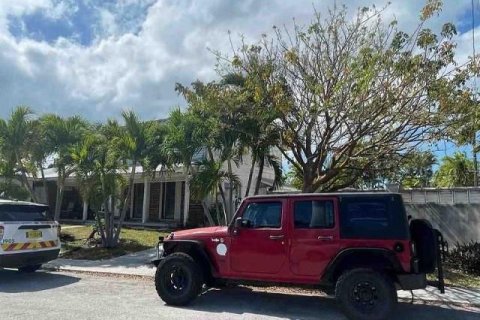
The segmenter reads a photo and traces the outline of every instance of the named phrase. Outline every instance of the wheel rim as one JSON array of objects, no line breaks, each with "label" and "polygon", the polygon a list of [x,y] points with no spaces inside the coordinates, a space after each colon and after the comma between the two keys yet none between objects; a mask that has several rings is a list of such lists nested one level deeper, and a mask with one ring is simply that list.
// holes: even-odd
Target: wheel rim
[{"label": "wheel rim", "polygon": [[363,313],[369,313],[373,312],[378,305],[380,298],[377,287],[372,283],[368,281],[362,281],[356,283],[353,287],[350,298],[355,308]]},{"label": "wheel rim", "polygon": [[164,282],[168,291],[172,294],[176,295],[180,295],[184,293],[189,284],[189,278],[188,273],[184,267],[176,264],[171,266],[165,274],[164,278]]}]

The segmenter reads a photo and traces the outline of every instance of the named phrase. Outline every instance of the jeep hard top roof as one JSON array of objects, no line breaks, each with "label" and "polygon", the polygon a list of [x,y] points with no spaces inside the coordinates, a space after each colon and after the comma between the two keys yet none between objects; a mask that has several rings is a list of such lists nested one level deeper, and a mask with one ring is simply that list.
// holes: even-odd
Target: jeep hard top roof
[{"label": "jeep hard top roof", "polygon": [[272,194],[249,196],[244,199],[255,199],[286,198],[292,198],[290,197],[297,198],[304,197],[321,196],[326,197],[331,196],[354,197],[368,197],[383,196],[396,195],[400,196],[400,194],[398,193],[382,191],[353,191],[343,192],[339,192],[323,193],[284,193]]}]

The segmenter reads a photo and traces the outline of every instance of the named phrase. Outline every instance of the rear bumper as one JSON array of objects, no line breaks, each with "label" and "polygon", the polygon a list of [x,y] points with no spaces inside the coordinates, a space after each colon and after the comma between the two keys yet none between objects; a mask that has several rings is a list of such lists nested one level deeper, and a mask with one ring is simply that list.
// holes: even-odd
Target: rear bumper
[{"label": "rear bumper", "polygon": [[427,283],[426,274],[405,274],[401,275],[397,275],[397,278],[400,285],[401,289],[406,290],[425,289],[427,285]]},{"label": "rear bumper", "polygon": [[7,254],[0,255],[0,267],[7,268],[15,268],[34,265],[43,264],[50,261],[55,260],[58,256],[60,249],[56,249],[52,250],[47,250],[34,252]]}]

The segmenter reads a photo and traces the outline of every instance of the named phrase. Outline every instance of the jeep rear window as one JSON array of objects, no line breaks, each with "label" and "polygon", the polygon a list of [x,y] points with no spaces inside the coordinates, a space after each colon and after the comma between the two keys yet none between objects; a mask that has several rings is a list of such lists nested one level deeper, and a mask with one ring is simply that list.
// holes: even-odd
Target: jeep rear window
[{"label": "jeep rear window", "polygon": [[363,198],[346,197],[342,199],[341,210],[341,238],[347,238],[370,239],[408,239],[408,224],[405,213],[401,204],[400,200],[392,196],[387,197]]},{"label": "jeep rear window", "polygon": [[242,218],[249,221],[249,228],[281,228],[282,202],[257,202],[248,204],[245,210]]},{"label": "jeep rear window", "polygon": [[334,225],[334,218],[333,201],[328,201],[309,200],[305,201],[295,201],[294,206],[294,224],[295,228],[311,229],[320,228],[332,228]]},{"label": "jeep rear window", "polygon": [[51,220],[48,214],[48,208],[43,206],[23,205],[2,205],[0,208],[0,221],[4,222],[27,221],[47,221]]}]

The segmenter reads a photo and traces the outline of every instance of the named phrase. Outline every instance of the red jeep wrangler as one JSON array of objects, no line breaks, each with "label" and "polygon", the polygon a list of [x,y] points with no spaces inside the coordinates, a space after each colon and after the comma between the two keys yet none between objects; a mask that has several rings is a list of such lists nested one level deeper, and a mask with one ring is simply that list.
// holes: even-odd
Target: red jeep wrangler
[{"label": "red jeep wrangler", "polygon": [[240,282],[269,282],[277,284],[314,285],[328,292],[333,292],[344,312],[351,319],[386,319],[397,302],[397,289],[407,290],[425,288],[427,284],[426,274],[438,270],[438,288],[444,292],[442,261],[446,246],[440,233],[424,220],[409,221],[400,195],[391,193],[358,193],[270,195],[249,197],[244,200],[229,227],[213,227],[188,230],[171,233],[165,240],[160,239],[159,256],[154,262],[157,267],[155,279],[156,290],[163,301],[171,305],[185,305],[194,299],[201,291],[203,286],[214,287],[227,281]]}]

